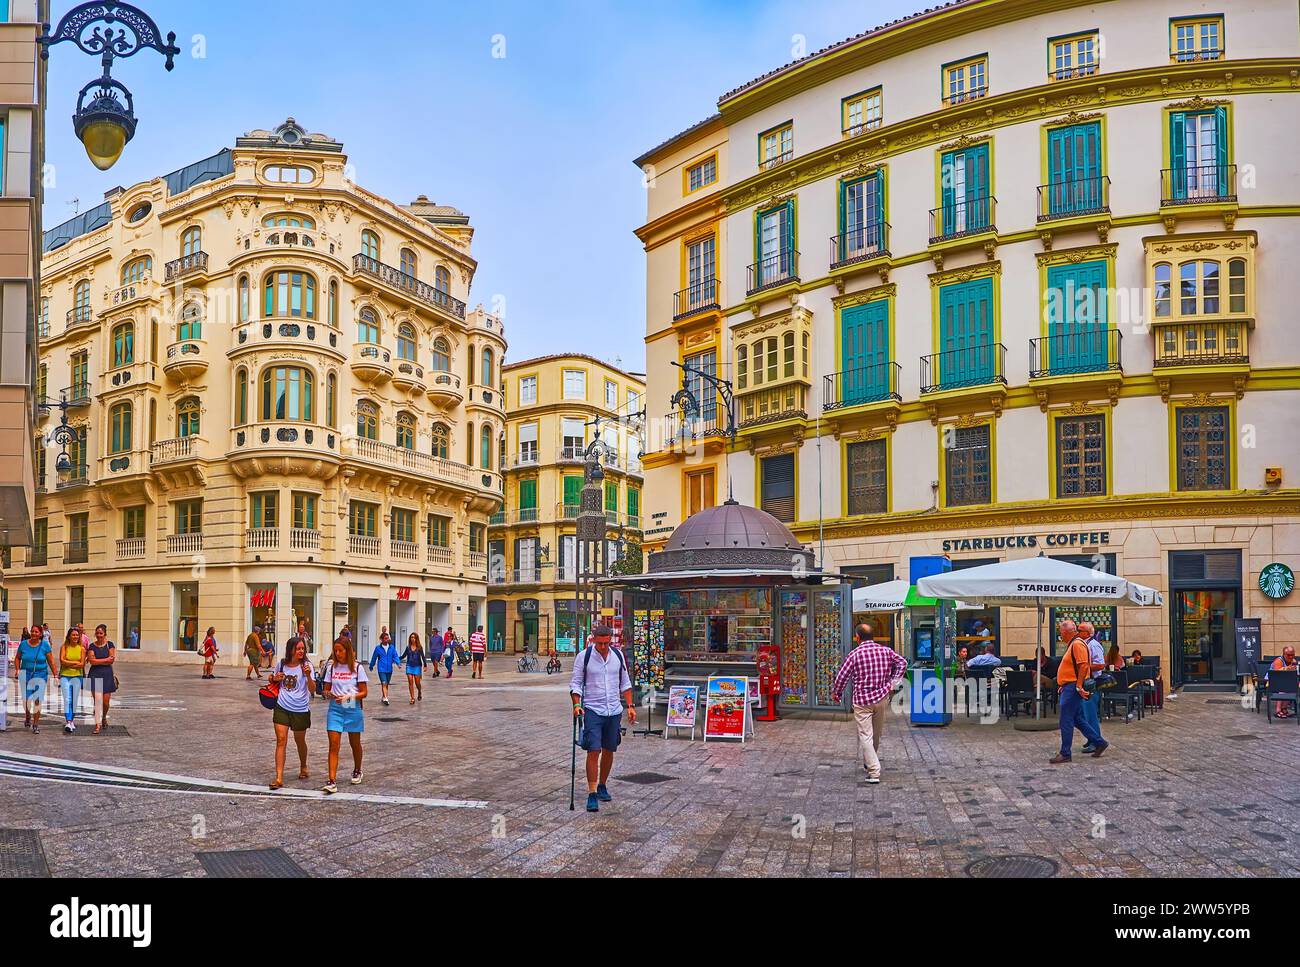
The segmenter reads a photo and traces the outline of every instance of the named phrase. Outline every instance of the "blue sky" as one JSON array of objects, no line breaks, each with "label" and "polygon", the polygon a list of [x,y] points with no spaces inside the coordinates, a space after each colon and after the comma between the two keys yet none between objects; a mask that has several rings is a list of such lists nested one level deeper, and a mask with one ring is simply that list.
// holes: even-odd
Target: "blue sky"
[{"label": "blue sky", "polygon": [[[421,193],[469,213],[476,232],[473,252],[480,264],[469,304],[503,298],[512,360],[555,351],[585,351],[637,370],[643,366],[644,260],[633,231],[646,217],[643,191],[632,158],[714,111],[719,94],[790,60],[796,34],[809,51],[923,7],[923,0],[796,2],[789,0],[614,2],[343,2],[339,0],[228,0],[222,4],[188,0],[139,0],[165,33],[175,29],[183,53],[170,75],[151,51],[118,63],[113,72],[135,93],[139,130],[120,162],[106,174],[92,168],[71,128],[76,92],[98,73],[98,62],[65,43],[50,52],[47,160],[56,167],[46,198],[46,226],[57,223],[98,203],[106,190],[158,176],[216,152],[250,129],[273,127],[288,117],[343,141],[360,184],[404,204]],[[191,56],[193,35],[202,34],[206,57]],[[492,57],[496,36],[505,37],[505,58]],[[55,0],[53,18],[69,9],[66,0]]]}]

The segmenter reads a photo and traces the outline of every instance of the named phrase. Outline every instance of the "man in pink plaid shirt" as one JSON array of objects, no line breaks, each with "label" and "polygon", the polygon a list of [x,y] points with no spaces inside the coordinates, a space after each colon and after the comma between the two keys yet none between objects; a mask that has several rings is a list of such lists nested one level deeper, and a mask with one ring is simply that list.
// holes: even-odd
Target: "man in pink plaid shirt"
[{"label": "man in pink plaid shirt", "polygon": [[836,675],[832,689],[832,701],[839,702],[847,684],[852,679],[852,704],[868,783],[876,784],[880,782],[881,766],[878,754],[889,697],[895,686],[903,677],[907,664],[903,658],[891,649],[874,641],[872,626],[867,622],[856,627],[857,647],[846,656]]}]

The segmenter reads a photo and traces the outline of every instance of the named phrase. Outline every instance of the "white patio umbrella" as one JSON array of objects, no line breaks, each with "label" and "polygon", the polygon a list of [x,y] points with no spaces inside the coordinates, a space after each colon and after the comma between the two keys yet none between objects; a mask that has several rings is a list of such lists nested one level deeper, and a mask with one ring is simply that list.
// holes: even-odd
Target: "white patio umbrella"
[{"label": "white patio umbrella", "polygon": [[[1038,648],[1042,647],[1046,607],[1091,606],[1150,606],[1164,603],[1160,592],[1115,575],[1044,556],[1041,552],[1038,557],[1012,560],[930,576],[917,581],[917,591],[926,596],[950,599],[964,597],[982,600],[987,606],[1038,607]],[[1041,675],[1036,675],[1036,718],[1041,716]]]},{"label": "white patio umbrella", "polygon": [[868,611],[877,612],[902,610],[910,587],[907,580],[894,580],[871,586],[854,589],[852,593],[852,608],[855,613]]}]

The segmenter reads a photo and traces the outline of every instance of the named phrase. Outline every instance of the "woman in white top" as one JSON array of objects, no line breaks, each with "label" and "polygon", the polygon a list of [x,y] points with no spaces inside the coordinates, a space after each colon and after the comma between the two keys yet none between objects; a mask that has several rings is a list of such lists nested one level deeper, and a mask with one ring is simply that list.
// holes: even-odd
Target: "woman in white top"
[{"label": "woman in white top", "polygon": [[306,644],[295,635],[286,642],[285,657],[277,664],[269,680],[280,685],[276,708],[272,714],[276,738],[275,765],[275,777],[268,788],[275,790],[283,787],[283,776],[289,732],[293,732],[300,760],[300,779],[309,779],[306,732],[310,727],[310,703],[313,674],[311,665],[306,656]]},{"label": "woman in white top", "polygon": [[349,738],[354,766],[350,783],[355,785],[363,781],[361,735],[364,729],[362,703],[368,692],[368,676],[366,666],[357,661],[355,651],[350,639],[340,638],[333,645],[333,656],[326,668],[323,683],[323,694],[329,701],[327,714],[328,754],[328,779],[322,790],[328,794],[337,793],[336,778],[342,736],[345,732]]}]

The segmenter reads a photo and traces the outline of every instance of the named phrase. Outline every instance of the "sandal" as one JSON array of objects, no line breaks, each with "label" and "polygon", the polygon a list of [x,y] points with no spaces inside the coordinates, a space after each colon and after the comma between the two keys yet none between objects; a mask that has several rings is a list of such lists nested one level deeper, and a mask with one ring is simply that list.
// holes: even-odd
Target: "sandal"
[{"label": "sandal", "polygon": [[305,769],[301,769],[299,775],[299,780],[305,780],[310,778],[309,770]]},{"label": "sandal", "polygon": [[283,786],[283,782],[279,780],[274,780],[269,785],[269,789],[273,791],[281,789]]},{"label": "sandal", "polygon": [[100,734],[101,730],[99,725],[96,725],[93,730],[93,734]]}]

